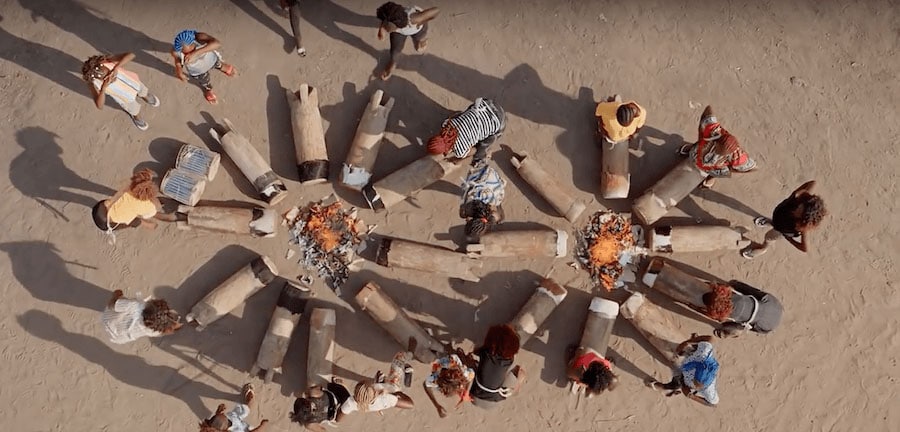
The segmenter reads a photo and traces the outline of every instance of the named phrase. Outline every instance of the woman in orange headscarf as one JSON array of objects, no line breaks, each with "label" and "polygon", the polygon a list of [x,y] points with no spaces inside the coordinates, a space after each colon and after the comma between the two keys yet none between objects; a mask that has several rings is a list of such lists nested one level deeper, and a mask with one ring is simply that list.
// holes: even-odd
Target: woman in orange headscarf
[{"label": "woman in orange headscarf", "polygon": [[730,177],[732,171],[744,173],[754,170],[757,164],[741,147],[736,137],[728,132],[718,121],[712,111],[711,106],[707,106],[701,116],[698,131],[698,141],[694,144],[685,144],[679,150],[679,154],[692,158],[700,170],[707,174],[707,178],[702,184],[706,187],[712,187],[717,177]]}]

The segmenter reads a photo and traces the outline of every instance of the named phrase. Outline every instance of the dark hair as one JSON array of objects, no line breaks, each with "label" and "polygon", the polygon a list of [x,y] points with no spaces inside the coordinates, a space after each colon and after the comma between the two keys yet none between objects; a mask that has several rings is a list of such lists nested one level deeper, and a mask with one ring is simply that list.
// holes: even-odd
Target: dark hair
[{"label": "dark hair", "polygon": [[800,220],[798,226],[806,228],[812,228],[818,226],[828,213],[823,199],[819,195],[806,194],[801,196],[802,211],[800,215]]},{"label": "dark hair", "polygon": [[377,8],[376,13],[377,18],[383,21],[389,22],[395,25],[399,28],[403,28],[409,25],[409,18],[405,8],[402,6],[393,2],[388,2]]},{"label": "dark hair", "polygon": [[638,110],[637,106],[633,103],[627,103],[619,106],[616,112],[616,117],[619,124],[623,126],[629,126],[633,120],[634,117],[638,114]]},{"label": "dark hair", "polygon": [[495,223],[493,215],[493,210],[490,205],[481,201],[472,201],[466,204],[467,208],[467,222],[465,226],[465,235],[476,241]]},{"label": "dark hair", "polygon": [[179,314],[170,307],[164,299],[154,299],[147,302],[142,313],[144,325],[153,330],[160,332],[165,332],[174,328],[180,320]]},{"label": "dark hair", "polygon": [[441,369],[435,382],[443,395],[448,396],[460,394],[468,388],[468,382],[464,373],[457,367]]},{"label": "dark hair", "polygon": [[481,349],[485,349],[491,354],[499,356],[506,359],[512,359],[518,352],[520,348],[520,342],[519,337],[515,330],[508,324],[490,326]]},{"label": "dark hair", "polygon": [[581,378],[581,382],[587,386],[588,391],[597,394],[607,390],[611,390],[611,386],[618,381],[618,377],[606,365],[598,361],[595,361],[590,363],[586,369],[582,374]]},{"label": "dark hair", "polygon": [[100,74],[103,68],[102,63],[106,60],[106,56],[100,55],[95,55],[87,59],[82,66],[82,76],[83,80],[90,83],[94,79],[103,79],[108,72],[107,71],[101,75]]},{"label": "dark hair", "polygon": [[730,286],[725,284],[715,283],[711,285],[712,290],[702,295],[705,308],[706,315],[717,321],[723,321],[729,317],[733,311],[732,294],[732,290]]},{"label": "dark hair", "polygon": [[305,425],[317,423],[326,420],[325,415],[327,415],[327,407],[320,409],[322,407],[317,407],[316,401],[306,398],[297,398],[294,402],[293,411],[289,414],[291,421]]}]

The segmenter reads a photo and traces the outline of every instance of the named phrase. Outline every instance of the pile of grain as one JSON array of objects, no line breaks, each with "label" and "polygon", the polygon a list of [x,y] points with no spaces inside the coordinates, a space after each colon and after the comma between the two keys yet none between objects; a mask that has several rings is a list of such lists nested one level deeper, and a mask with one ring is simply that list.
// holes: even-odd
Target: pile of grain
[{"label": "pile of grain", "polygon": [[592,215],[590,220],[586,227],[579,231],[577,238],[576,257],[581,265],[588,271],[595,286],[599,285],[610,291],[615,288],[616,283],[624,271],[621,261],[624,252],[634,246],[634,240],[630,221],[621,215],[607,211],[601,211]]},{"label": "pile of grain", "polygon": [[308,270],[315,271],[333,289],[338,290],[349,277],[349,266],[361,241],[358,230],[363,224],[357,218],[356,208],[344,209],[339,200],[325,206],[322,201],[308,204],[303,209],[295,207],[284,216],[286,223],[289,227],[289,243],[296,246],[300,254],[299,264]]}]

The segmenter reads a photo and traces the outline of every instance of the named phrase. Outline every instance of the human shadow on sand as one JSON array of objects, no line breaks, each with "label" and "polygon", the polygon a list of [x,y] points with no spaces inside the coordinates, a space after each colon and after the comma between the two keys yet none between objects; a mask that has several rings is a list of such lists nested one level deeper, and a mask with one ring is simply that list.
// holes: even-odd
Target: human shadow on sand
[{"label": "human shadow on sand", "polygon": [[77,0],[19,0],[20,5],[31,13],[33,23],[42,18],[63,30],[77,36],[93,47],[96,53],[88,53],[78,64],[91,55],[100,54],[116,54],[133,51],[136,55],[135,62],[152,68],[166,75],[172,74],[173,69],[171,65],[155,56],[153,53],[170,53],[172,44],[156,40],[139,31],[132,29],[104,16],[102,12],[93,9]]},{"label": "human shadow on sand", "polygon": [[208,416],[208,409],[203,402],[203,398],[218,400],[234,399],[234,394],[221,391],[208,385],[195,381],[195,377],[184,376],[178,370],[165,366],[151,364],[141,357],[119,353],[110,348],[106,343],[94,337],[65,330],[59,318],[38,310],[30,310],[17,317],[18,324],[34,337],[55,343],[78,355],[86,361],[102,366],[113,378],[124,384],[180,399],[199,417]]},{"label": "human shadow on sand", "polygon": [[[286,278],[278,278],[252,296],[242,305],[211,324],[202,331],[197,331],[194,325],[188,325],[175,334],[159,340],[158,347],[224,384],[229,383],[218,371],[222,366],[247,373],[253,365],[279,295],[286,282]],[[289,395],[302,388],[305,377],[306,352],[308,331],[308,314],[316,307],[325,307],[335,309],[337,313],[338,331],[335,342],[341,347],[366,353],[368,340],[357,336],[356,330],[365,326],[361,323],[354,322],[354,312],[348,308],[322,299],[318,295],[312,298],[294,332],[283,368],[283,373],[275,375],[274,382],[281,383],[284,395]],[[154,297],[165,298],[172,307],[186,315],[190,308],[232,275],[259,256],[257,252],[238,245],[232,245],[222,249],[197,269],[177,288],[161,286],[154,289]],[[346,379],[357,381],[365,377],[335,364],[335,374]]]},{"label": "human shadow on sand", "polygon": [[[343,42],[374,58],[378,58],[380,50],[374,47],[361,38],[341,28],[340,24],[366,28],[370,32],[373,42],[379,42],[376,37],[378,22],[374,8],[371,11],[372,15],[363,15],[339,5],[331,0],[303,0],[301,4],[301,16],[320,31],[330,38]],[[312,52],[317,52],[317,47],[305,47]]]},{"label": "human shadow on sand", "polygon": [[[91,98],[87,85],[81,78],[81,66],[85,59],[78,59],[66,52],[13,35],[4,29],[0,27],[0,58],[11,63],[17,64],[28,71],[43,77],[67,89],[74,94],[80,94],[86,97]],[[109,105],[111,98],[107,98],[107,105]],[[0,15],[0,23],[5,19]],[[20,79],[17,74],[16,78]]]},{"label": "human shadow on sand", "polygon": [[[220,143],[212,137],[209,131],[213,127],[221,134],[224,129],[224,122],[220,123],[214,119],[210,113],[202,110],[200,114],[203,119],[203,123],[199,123],[187,122],[187,126],[201,139],[208,149],[221,154],[221,160],[220,165],[225,170],[235,186],[241,193],[255,200],[260,200],[260,195],[253,186],[250,180],[246,178],[240,169],[224,150]],[[253,140],[259,138],[250,136],[247,131],[239,125],[235,125],[236,131],[249,140],[253,146]],[[222,175],[220,172],[217,177]]]},{"label": "human shadow on sand", "polygon": [[60,209],[54,207],[46,201],[61,201],[65,203],[73,203],[92,208],[99,199],[86,193],[98,194],[108,198],[117,192],[111,188],[95,183],[80,176],[66,166],[62,158],[63,149],[57,141],[58,135],[42,127],[27,127],[16,132],[16,143],[25,150],[10,161],[9,172],[10,182],[23,194],[32,198],[56,215],[68,222],[69,220]]},{"label": "human shadow on sand", "polygon": [[6,253],[10,260],[13,276],[36,299],[101,312],[113,292],[76,277],[69,272],[67,266],[72,265],[94,270],[97,268],[90,265],[64,259],[59,250],[52,243],[41,241],[23,241],[17,242],[0,243],[0,250]]}]

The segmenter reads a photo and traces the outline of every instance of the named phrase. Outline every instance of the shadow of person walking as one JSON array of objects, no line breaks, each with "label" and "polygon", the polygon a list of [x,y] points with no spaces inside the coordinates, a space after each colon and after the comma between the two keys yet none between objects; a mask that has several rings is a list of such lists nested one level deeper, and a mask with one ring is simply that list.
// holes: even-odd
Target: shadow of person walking
[{"label": "shadow of person walking", "polygon": [[[68,53],[21,38],[10,33],[4,29],[0,27],[0,58],[11,63],[14,63],[31,72],[50,80],[74,93],[90,97],[86,84],[80,79],[83,60],[79,60]],[[0,23],[5,19],[0,16]]]},{"label": "shadow of person walking", "polygon": [[167,75],[172,74],[172,68],[168,63],[153,55],[152,52],[167,53],[171,50],[171,44],[151,38],[145,34],[120,24],[113,20],[102,16],[102,12],[94,10],[76,0],[19,0],[20,5],[31,13],[31,17],[34,22],[39,18],[43,18],[63,30],[77,36],[92,46],[97,53],[108,54],[116,54],[126,52],[134,52],[136,56],[135,62],[155,69]]},{"label": "shadow of person walking", "polygon": [[61,157],[63,150],[57,141],[58,135],[42,127],[26,127],[16,132],[16,142],[25,150],[11,161],[9,169],[10,182],[22,193],[34,199],[40,204],[68,222],[68,217],[45,201],[49,200],[80,204],[89,208],[96,204],[99,199],[89,196],[86,192],[110,196],[115,194],[115,190],[83,178],[67,167]]},{"label": "shadow of person walking", "polygon": [[235,399],[234,393],[226,393],[203,383],[194,382],[192,377],[185,376],[175,369],[170,367],[151,364],[141,357],[123,354],[115,351],[103,342],[91,336],[71,332],[64,329],[59,318],[38,310],[30,310],[17,317],[18,324],[33,336],[59,345],[80,356],[86,361],[102,366],[113,378],[127,385],[179,398],[199,417],[207,416],[209,411],[201,398],[209,398],[215,400]]},{"label": "shadow of person walking", "polygon": [[22,286],[30,292],[32,296],[38,300],[57,303],[98,311],[102,311],[112,292],[71,275],[67,269],[68,264],[94,269],[94,267],[64,259],[55,245],[42,241],[24,241],[16,242],[0,243],[0,250],[7,254],[11,263],[13,275]]}]

